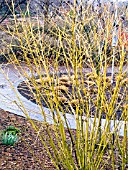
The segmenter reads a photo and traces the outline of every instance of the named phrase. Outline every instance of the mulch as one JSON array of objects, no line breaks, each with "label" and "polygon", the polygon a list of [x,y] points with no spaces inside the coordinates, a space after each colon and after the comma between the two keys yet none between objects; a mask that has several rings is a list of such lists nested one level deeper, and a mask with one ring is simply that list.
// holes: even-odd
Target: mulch
[{"label": "mulch", "polygon": [[[0,109],[0,132],[8,126],[14,126],[20,129],[21,134],[20,135],[19,141],[13,146],[9,146],[3,145],[0,143],[0,170],[56,170],[43,145],[38,136],[36,132],[33,128],[30,122],[27,118],[22,117],[9,112],[4,111]],[[47,145],[51,152],[52,154],[52,151],[48,141],[48,135],[46,129],[46,125],[45,127],[43,123],[33,120],[34,124],[40,129],[40,134],[44,135],[46,140],[45,141]],[[51,135],[54,142],[57,147],[56,142],[54,134],[54,129],[53,131],[54,126],[50,125],[49,124],[49,129],[52,135]],[[103,170],[112,170],[111,163],[110,162],[110,167],[107,163],[107,167]],[[66,135],[67,141],[71,142],[70,141],[68,134],[66,129]],[[117,164],[119,162],[121,158],[116,160]],[[75,135],[75,130],[72,130],[74,135]],[[122,140],[121,137],[120,140]],[[128,168],[127,166],[126,169]]]},{"label": "mulch", "polygon": [[[53,164],[49,158],[45,149],[39,138],[38,139],[37,134],[33,128],[30,122],[30,121],[23,117],[4,111],[0,109],[0,131],[4,129],[8,126],[14,126],[20,129],[21,132],[19,140],[14,146],[8,146],[2,145],[0,142],[0,170],[43,170],[47,169],[50,170],[55,170],[55,168],[53,165]],[[41,123],[34,121],[38,127],[41,126]],[[45,128],[42,129],[47,136]]]}]

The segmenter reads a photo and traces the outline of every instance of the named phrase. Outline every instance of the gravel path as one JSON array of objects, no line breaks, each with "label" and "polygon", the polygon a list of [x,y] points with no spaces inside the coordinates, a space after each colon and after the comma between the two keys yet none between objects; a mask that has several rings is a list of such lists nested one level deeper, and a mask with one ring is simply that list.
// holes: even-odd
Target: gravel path
[{"label": "gravel path", "polygon": [[[17,89],[18,84],[24,80],[24,77],[20,75],[21,71],[19,68],[18,70],[12,65],[1,65],[0,72],[0,108],[6,111],[22,116],[26,116],[25,113],[27,113],[30,118],[37,120],[42,121],[44,120],[40,110],[39,106],[31,102],[25,98],[21,95],[20,94]],[[66,114],[69,124],[72,129],[75,129],[76,127],[75,121],[75,117],[74,115]],[[44,110],[47,116],[47,122],[51,124],[53,123],[52,116],[52,115],[49,110],[50,109],[44,108]],[[119,127],[120,128],[119,133],[122,137],[124,132],[123,126],[124,128],[124,122],[120,120]],[[90,125],[90,129],[92,127],[94,119],[92,117],[89,121]],[[22,68],[28,72],[29,75],[29,71],[28,69],[24,64]],[[113,130],[114,121],[111,121],[111,125],[110,129]],[[104,128],[105,120],[102,120],[102,128]],[[88,69],[85,69],[84,72],[89,72],[92,70]],[[60,70],[65,72],[65,70],[62,66]],[[124,71],[126,71],[128,67],[124,67]],[[15,88],[13,90],[11,86],[12,84]],[[22,102],[20,103],[18,99],[19,98],[20,98]],[[23,110],[22,104],[24,105],[24,109]],[[110,68],[108,68],[108,73],[110,70]],[[115,69],[118,70],[118,68]],[[6,79],[5,77],[6,74]],[[7,80],[8,78],[8,82]]]}]

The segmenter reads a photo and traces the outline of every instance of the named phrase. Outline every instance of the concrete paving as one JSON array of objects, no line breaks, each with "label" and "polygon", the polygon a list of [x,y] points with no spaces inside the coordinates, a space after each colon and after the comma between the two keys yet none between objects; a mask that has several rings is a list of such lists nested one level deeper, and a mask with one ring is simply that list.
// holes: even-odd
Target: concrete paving
[{"label": "concrete paving", "polygon": [[[26,117],[31,117],[29,118],[41,121],[44,121],[43,112],[44,112],[46,116],[46,122],[53,124],[54,122],[52,118],[52,114],[48,108],[44,108],[43,106],[43,111],[42,111],[38,105],[33,103],[25,98],[18,92],[17,88],[18,84],[24,80],[25,80],[25,78],[21,73],[21,68],[17,69],[12,65],[0,65],[0,108],[6,111],[8,111],[18,115]],[[111,123],[110,128],[112,133],[114,129],[114,122],[117,126],[118,125],[117,131],[115,132],[119,133],[120,136],[123,136],[124,132],[124,121],[115,121],[111,120]],[[75,115],[72,115],[67,113],[65,114],[69,125],[71,129],[76,129],[76,119]],[[85,124],[86,127],[86,121],[88,121],[89,121],[90,130],[93,126],[94,119],[90,118],[87,120],[87,118],[83,117]],[[106,120],[104,119],[102,119],[102,128],[103,130],[106,122]],[[27,73],[30,74],[29,70],[26,66],[22,66],[23,69],[26,70]],[[64,120],[62,113],[60,113],[62,120]],[[98,121],[97,119],[97,123],[98,125]]]}]

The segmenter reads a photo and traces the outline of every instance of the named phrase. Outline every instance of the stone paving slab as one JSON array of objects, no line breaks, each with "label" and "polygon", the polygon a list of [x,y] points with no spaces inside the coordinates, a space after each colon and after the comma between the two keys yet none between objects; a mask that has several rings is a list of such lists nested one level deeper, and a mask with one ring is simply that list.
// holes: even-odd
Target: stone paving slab
[{"label": "stone paving slab", "polygon": [[[44,118],[42,114],[41,113],[40,107],[36,104],[33,103],[25,98],[18,92],[17,88],[18,84],[24,80],[26,79],[20,74],[20,68],[18,74],[18,70],[13,67],[15,66],[11,65],[3,66],[1,64],[0,69],[0,108],[6,111],[8,111],[18,115],[26,117],[27,116],[28,116],[32,119],[38,120],[40,121],[44,121]],[[66,117],[69,124],[70,128],[75,129],[76,129],[76,123],[75,119],[76,119],[75,115],[73,115],[66,113]],[[118,124],[118,128],[117,131],[121,137],[124,133],[124,121],[117,121],[119,120],[115,121],[115,124]],[[46,118],[48,123],[53,124],[52,114],[48,108],[43,108],[47,118]],[[88,118],[88,120],[84,117],[83,119],[85,119],[85,127],[86,125],[86,121],[88,121],[89,121],[90,130],[91,128],[92,130],[94,119],[95,118]],[[115,130],[114,129],[114,122],[112,119],[110,127],[111,131]],[[105,124],[106,120],[104,119],[102,119],[102,129],[104,129]],[[23,66],[27,71],[29,75],[29,70],[27,70],[26,66]],[[62,113],[60,113],[62,120],[64,120]],[[13,90],[11,86],[15,87],[14,88]],[[97,126],[98,124],[98,118],[97,120]],[[126,69],[127,68],[123,69],[126,70]],[[5,76],[4,74],[5,72]]]}]

